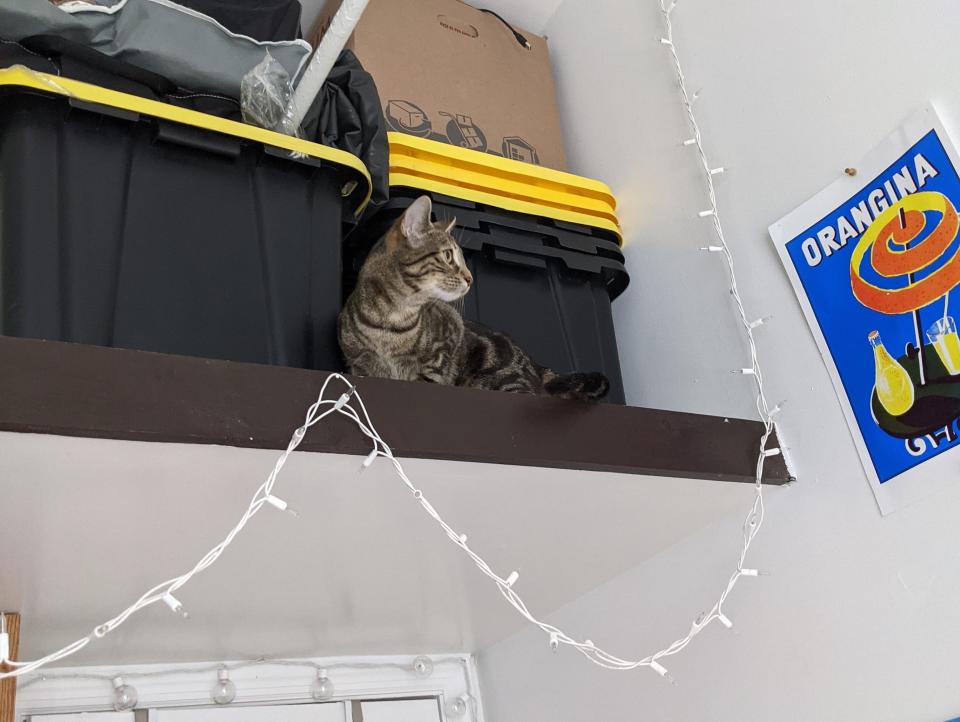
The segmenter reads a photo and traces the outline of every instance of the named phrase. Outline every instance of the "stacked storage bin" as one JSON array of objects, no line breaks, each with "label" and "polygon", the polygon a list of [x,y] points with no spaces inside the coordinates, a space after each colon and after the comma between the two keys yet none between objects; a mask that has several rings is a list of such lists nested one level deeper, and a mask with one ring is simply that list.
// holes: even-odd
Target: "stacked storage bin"
[{"label": "stacked storage bin", "polygon": [[329,370],[343,368],[334,330],[342,299],[341,272],[342,221],[361,212],[370,194],[370,178],[362,162],[348,153],[229,120],[84,83],[14,67],[0,73],[0,334]]},{"label": "stacked storage bin", "polygon": [[625,402],[610,303],[625,289],[629,281],[621,248],[621,236],[611,189],[598,181],[400,133],[389,133],[391,200],[348,237],[345,252],[347,279],[345,291],[349,294],[368,251],[418,195],[430,194],[437,219],[457,217],[455,236],[460,242],[475,282],[464,303],[464,317],[510,335],[535,361],[561,372],[603,371],[612,382],[608,401]]}]

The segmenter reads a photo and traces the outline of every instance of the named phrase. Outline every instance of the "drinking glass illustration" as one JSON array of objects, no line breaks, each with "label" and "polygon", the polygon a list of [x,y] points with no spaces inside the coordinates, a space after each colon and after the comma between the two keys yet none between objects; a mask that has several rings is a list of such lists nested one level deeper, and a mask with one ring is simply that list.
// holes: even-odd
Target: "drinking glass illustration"
[{"label": "drinking glass illustration", "polygon": [[868,334],[868,340],[873,348],[875,359],[875,372],[876,376],[875,385],[878,399],[886,411],[893,416],[900,416],[912,407],[915,399],[914,385],[907,371],[891,356],[882,343],[878,332],[874,330]]},{"label": "drinking glass illustration", "polygon": [[926,333],[930,342],[934,347],[944,366],[950,375],[960,375],[960,338],[954,318],[950,316],[946,316],[939,319],[927,329]]}]

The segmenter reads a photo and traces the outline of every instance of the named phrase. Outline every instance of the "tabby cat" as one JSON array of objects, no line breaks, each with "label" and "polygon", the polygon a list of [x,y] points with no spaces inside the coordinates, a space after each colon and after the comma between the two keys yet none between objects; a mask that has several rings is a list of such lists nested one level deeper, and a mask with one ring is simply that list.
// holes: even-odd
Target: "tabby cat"
[{"label": "tabby cat", "polygon": [[455,222],[432,224],[430,196],[420,196],[371,251],[360,272],[357,285],[340,314],[338,328],[340,345],[352,374],[403,380],[422,380],[442,384],[580,399],[600,399],[610,390],[607,378],[601,373],[558,374],[535,363],[508,336],[463,319],[451,303],[465,296],[474,281],[458,244],[450,234]]}]

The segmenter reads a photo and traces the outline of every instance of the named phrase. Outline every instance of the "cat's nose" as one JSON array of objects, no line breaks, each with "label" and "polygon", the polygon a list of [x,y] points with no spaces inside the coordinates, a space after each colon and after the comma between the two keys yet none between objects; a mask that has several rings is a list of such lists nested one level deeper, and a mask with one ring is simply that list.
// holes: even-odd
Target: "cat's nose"
[{"label": "cat's nose", "polygon": [[472,285],[473,277],[469,270],[465,270],[462,272],[462,276],[468,286]]}]

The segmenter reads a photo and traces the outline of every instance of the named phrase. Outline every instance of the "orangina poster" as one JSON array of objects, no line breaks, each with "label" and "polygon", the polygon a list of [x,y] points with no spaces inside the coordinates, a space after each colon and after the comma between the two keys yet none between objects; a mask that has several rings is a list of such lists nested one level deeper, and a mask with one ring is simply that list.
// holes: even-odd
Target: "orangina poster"
[{"label": "orangina poster", "polygon": [[769,228],[830,374],[860,456],[883,515],[960,480],[960,233],[960,184],[958,156],[932,105],[922,108],[857,165],[855,175],[845,175]]}]

